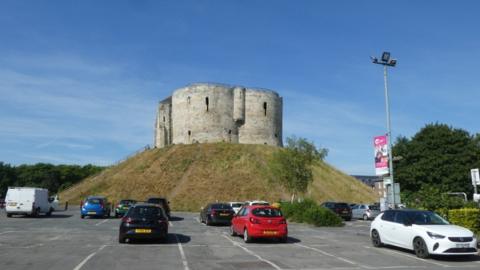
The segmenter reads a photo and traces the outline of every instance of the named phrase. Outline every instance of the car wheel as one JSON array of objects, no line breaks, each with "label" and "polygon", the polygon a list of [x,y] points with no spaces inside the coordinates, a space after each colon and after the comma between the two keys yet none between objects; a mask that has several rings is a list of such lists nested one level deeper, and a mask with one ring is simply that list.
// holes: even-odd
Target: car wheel
[{"label": "car wheel", "polygon": [[237,236],[237,234],[234,229],[232,224],[230,227],[230,235],[233,236]]},{"label": "car wheel", "polygon": [[368,221],[368,216],[367,215],[363,215],[363,219],[364,221]]},{"label": "car wheel", "polygon": [[373,230],[371,234],[371,238],[373,246],[376,247],[380,247],[384,245],[382,244],[380,236],[377,230]]},{"label": "car wheel", "polygon": [[206,218],[206,220],[205,224],[208,226],[212,225],[211,219],[210,219],[208,215]]},{"label": "car wheel", "polygon": [[7,212],[7,217],[10,218],[12,217],[12,214],[8,213]]},{"label": "car wheel", "polygon": [[429,253],[428,248],[423,239],[419,237],[418,237],[414,239],[413,244],[414,250],[417,257],[420,258],[425,259],[429,257]]},{"label": "car wheel", "polygon": [[34,217],[38,217],[39,213],[39,208],[37,208],[33,211],[32,216]]},{"label": "car wheel", "polygon": [[243,239],[245,243],[251,243],[252,241],[252,239],[249,234],[247,229],[245,227],[243,235]]},{"label": "car wheel", "polygon": [[85,216],[83,215],[81,215],[81,219],[84,219]]},{"label": "car wheel", "polygon": [[46,216],[49,216],[49,218],[52,214],[53,210],[51,207],[48,212],[47,211]]},{"label": "car wheel", "polygon": [[119,236],[119,243],[123,243],[121,244],[126,243],[126,239],[123,237]]}]

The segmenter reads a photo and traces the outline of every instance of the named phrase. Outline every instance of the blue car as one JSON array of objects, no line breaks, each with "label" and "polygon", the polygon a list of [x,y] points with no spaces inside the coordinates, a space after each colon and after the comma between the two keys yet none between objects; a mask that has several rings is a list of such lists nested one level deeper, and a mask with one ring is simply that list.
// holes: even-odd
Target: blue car
[{"label": "blue car", "polygon": [[111,207],[110,203],[108,202],[107,198],[106,198],[102,196],[89,196],[89,198],[88,196],[83,204],[82,202],[81,209],[81,216],[82,220],[85,216],[96,217],[110,217]]}]

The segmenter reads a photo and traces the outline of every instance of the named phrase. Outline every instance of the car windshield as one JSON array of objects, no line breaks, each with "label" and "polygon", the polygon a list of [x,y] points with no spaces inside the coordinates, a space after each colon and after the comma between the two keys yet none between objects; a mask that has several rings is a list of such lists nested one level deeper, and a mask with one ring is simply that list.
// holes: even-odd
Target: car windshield
[{"label": "car windshield", "polygon": [[369,205],[369,209],[372,210],[380,210],[380,209],[378,205]]},{"label": "car windshield", "polygon": [[449,223],[444,219],[435,213],[434,212],[424,211],[420,211],[418,212],[412,212],[408,214],[408,215],[410,219],[413,224],[422,225],[448,225]]},{"label": "car windshield", "polygon": [[104,201],[103,200],[95,198],[91,198],[93,199],[89,199],[86,201],[90,204],[100,204]]},{"label": "car windshield", "polygon": [[267,206],[270,204],[266,202],[254,202],[250,205],[254,206],[255,205],[262,205]]},{"label": "car windshield", "polygon": [[141,207],[136,207],[130,208],[129,212],[128,212],[127,216],[133,218],[148,218],[163,217],[163,215],[162,211],[159,207],[149,206],[139,206]]},{"label": "car windshield", "polygon": [[336,202],[335,207],[340,208],[349,208],[349,205],[346,203],[337,203]]},{"label": "car windshield", "polygon": [[136,202],[133,200],[121,200],[119,204],[124,205],[128,205],[133,204]]},{"label": "car windshield", "polygon": [[152,199],[148,199],[148,203],[158,204],[162,204],[164,205],[166,201],[165,199],[155,198],[150,198]]},{"label": "car windshield", "polygon": [[217,209],[228,210],[232,210],[232,207],[230,205],[226,204],[212,204],[211,207],[211,209]]},{"label": "car windshield", "polygon": [[282,217],[282,214],[280,210],[275,208],[256,208],[252,210],[252,214],[256,216],[263,217]]}]

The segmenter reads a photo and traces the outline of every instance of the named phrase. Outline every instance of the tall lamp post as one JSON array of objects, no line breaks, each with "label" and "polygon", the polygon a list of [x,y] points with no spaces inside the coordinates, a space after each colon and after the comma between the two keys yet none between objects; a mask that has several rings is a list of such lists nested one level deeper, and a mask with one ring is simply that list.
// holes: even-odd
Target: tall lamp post
[{"label": "tall lamp post", "polygon": [[384,69],[384,78],[385,100],[387,120],[387,126],[388,148],[389,172],[392,190],[392,201],[394,208],[396,208],[395,195],[394,175],[393,170],[392,146],[391,127],[388,90],[387,83],[387,67],[395,67],[398,60],[390,58],[390,52],[383,52],[381,59],[377,59],[376,57],[371,57],[373,63],[376,64],[383,65]]}]

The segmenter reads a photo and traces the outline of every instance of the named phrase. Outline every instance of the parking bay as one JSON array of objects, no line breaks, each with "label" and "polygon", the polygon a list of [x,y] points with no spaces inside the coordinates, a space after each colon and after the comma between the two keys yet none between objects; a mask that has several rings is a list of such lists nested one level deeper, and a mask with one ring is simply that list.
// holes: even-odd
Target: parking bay
[{"label": "parking bay", "polygon": [[423,260],[416,258],[414,254],[405,250],[390,248],[373,248],[368,237],[369,222],[361,221],[347,222],[346,226],[338,228],[317,228],[301,224],[289,224],[289,240],[285,244],[272,241],[259,241],[246,245],[240,237],[230,237],[227,226],[207,226],[198,222],[198,213],[174,213],[167,243],[143,242],[131,244],[118,244],[118,233],[119,219],[80,219],[79,211],[74,209],[64,212],[55,212],[52,217],[31,218],[25,217],[6,218],[4,211],[0,215],[0,260],[2,269],[181,269],[355,269],[437,269],[441,268],[472,269],[480,267],[480,257],[458,258],[442,258]]}]

